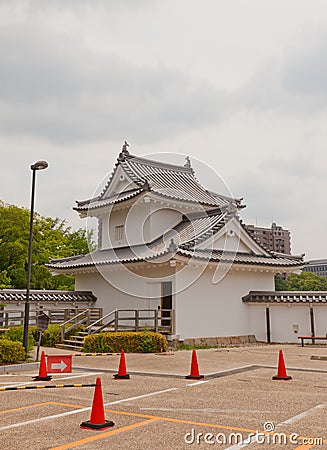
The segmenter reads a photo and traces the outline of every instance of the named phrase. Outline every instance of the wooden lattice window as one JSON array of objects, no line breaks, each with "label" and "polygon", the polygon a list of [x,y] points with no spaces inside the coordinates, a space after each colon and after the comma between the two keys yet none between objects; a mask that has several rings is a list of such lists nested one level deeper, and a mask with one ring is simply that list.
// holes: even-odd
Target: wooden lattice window
[{"label": "wooden lattice window", "polygon": [[115,240],[118,241],[122,241],[124,238],[124,225],[120,225],[115,227]]}]

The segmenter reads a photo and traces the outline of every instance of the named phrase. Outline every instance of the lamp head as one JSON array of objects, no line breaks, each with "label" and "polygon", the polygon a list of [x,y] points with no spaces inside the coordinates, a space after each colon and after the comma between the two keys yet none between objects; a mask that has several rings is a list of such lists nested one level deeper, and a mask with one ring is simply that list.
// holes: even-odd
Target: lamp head
[{"label": "lamp head", "polygon": [[31,170],[42,170],[47,168],[48,167],[48,163],[45,161],[37,161],[35,164],[31,165]]}]

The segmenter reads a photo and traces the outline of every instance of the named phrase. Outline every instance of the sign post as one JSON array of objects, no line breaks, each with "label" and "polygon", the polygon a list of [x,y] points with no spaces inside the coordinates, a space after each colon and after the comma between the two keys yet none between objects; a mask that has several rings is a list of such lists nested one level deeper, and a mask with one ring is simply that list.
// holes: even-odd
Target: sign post
[{"label": "sign post", "polygon": [[47,330],[50,321],[50,317],[42,311],[40,311],[36,318],[36,325],[39,330],[39,339],[38,344],[36,357],[36,361],[40,360],[39,359],[39,352],[41,344],[43,330]]}]

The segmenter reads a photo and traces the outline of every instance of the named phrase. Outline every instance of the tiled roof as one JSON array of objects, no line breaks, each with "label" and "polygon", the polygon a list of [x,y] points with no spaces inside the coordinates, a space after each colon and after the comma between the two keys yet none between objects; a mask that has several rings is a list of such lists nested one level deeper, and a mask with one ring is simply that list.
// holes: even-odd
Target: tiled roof
[{"label": "tiled roof", "polygon": [[208,239],[215,234],[226,225],[227,222],[231,219],[232,215],[227,212],[222,213],[215,210],[215,214],[210,213],[203,214],[197,218],[196,215],[192,215],[188,216],[190,221],[185,224],[181,223],[175,229],[179,234],[180,238],[180,244],[183,249],[191,249]]},{"label": "tiled roof", "polygon": [[152,250],[149,246],[145,245],[141,245],[130,247],[123,247],[114,249],[100,250],[96,250],[93,252],[86,255],[82,255],[74,259],[51,260],[47,266],[50,268],[63,271],[67,269],[90,267],[99,265],[123,263],[122,264],[154,259],[163,256],[170,251],[162,244],[160,249]]},{"label": "tiled roof", "polygon": [[226,222],[227,213],[221,213],[219,209],[215,209],[209,213],[193,213],[188,216],[184,216],[182,221],[165,235],[165,239],[161,236],[148,244],[136,245],[129,247],[118,247],[114,249],[101,250],[97,250],[86,255],[80,255],[73,257],[51,260],[47,267],[60,270],[86,267],[90,267],[94,265],[99,265],[136,262],[160,258],[169,253],[169,245],[172,238],[176,246],[185,245],[187,248],[206,239],[217,232]]},{"label": "tiled roof", "polygon": [[193,169],[187,166],[181,166],[159,162],[135,156],[128,153],[123,154],[118,159],[114,173],[120,165],[128,176],[138,187],[125,196],[124,192],[119,196],[115,196],[108,199],[105,196],[113,175],[109,179],[102,193],[96,198],[84,201],[78,202],[75,210],[80,211],[84,211],[90,208],[95,209],[110,204],[122,201],[132,197],[143,191],[149,191],[166,198],[209,206],[220,207],[224,207],[232,203],[241,208],[241,200],[236,199],[215,193],[211,192],[203,187],[196,178]]},{"label": "tiled roof", "polygon": [[278,303],[293,303],[297,304],[308,303],[327,303],[327,291],[250,291],[248,295],[244,296],[242,299],[244,303]]},{"label": "tiled roof", "polygon": [[[97,299],[92,293],[91,291],[71,291],[49,290],[31,290],[29,298],[30,302],[95,302]],[[17,302],[24,302],[26,298],[26,290],[8,289],[0,290],[0,302],[4,303]]]},{"label": "tiled roof", "polygon": [[137,245],[130,247],[119,247],[114,249],[100,250],[96,250],[90,254],[50,261],[49,268],[61,271],[90,267],[98,265],[106,265],[121,263],[122,264],[153,260],[164,257],[166,255],[170,256],[169,244],[173,238],[178,255],[190,258],[195,258],[215,262],[232,262],[236,264],[244,264],[285,267],[302,266],[304,262],[300,259],[276,255],[257,255],[248,253],[236,252],[238,253],[215,250],[200,250],[196,248],[198,244],[206,240],[223,228],[226,224],[235,214],[226,212],[222,213],[218,208],[208,213],[195,213],[184,216],[182,221],[165,235],[158,238],[148,244]]},{"label": "tiled roof", "polygon": [[83,202],[79,202],[77,207],[73,208],[74,210],[81,211],[86,211],[98,208],[109,205],[115,204],[129,199],[134,197],[144,191],[140,188],[117,194],[113,195],[113,196],[101,199],[98,197],[89,201]]},{"label": "tiled roof", "polygon": [[122,165],[134,181],[143,183],[146,181],[149,185],[150,190],[162,196],[172,198],[178,200],[190,202],[195,202],[206,205],[217,206],[224,206],[228,204],[228,200],[225,198],[215,197],[199,183],[195,177],[193,169],[182,166],[175,166],[130,156],[126,158]]},{"label": "tiled roof", "polygon": [[183,256],[205,260],[209,260],[213,262],[225,262],[237,264],[272,266],[279,266],[284,267],[295,266],[303,266],[303,260],[284,257],[279,257],[272,255],[268,256],[239,252],[231,252],[219,250],[187,250],[182,247],[176,252]]}]

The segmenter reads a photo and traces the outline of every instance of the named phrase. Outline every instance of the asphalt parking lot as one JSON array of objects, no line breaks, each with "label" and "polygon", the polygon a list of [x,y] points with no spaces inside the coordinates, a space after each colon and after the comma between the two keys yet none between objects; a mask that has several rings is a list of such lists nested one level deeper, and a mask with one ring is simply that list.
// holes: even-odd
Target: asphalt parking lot
[{"label": "asphalt parking lot", "polygon": [[[190,370],[191,351],[180,351],[164,355],[142,354],[126,354],[126,361],[130,380],[114,380],[112,375],[117,372],[120,356],[94,357],[73,357],[73,372],[69,374],[55,374],[50,382],[34,382],[31,377],[37,372],[16,372],[0,375],[0,387],[7,387],[66,384],[94,384],[97,377],[101,377],[104,407],[106,419],[115,422],[114,427],[101,431],[94,431],[79,428],[80,423],[90,418],[94,387],[84,387],[4,391],[0,391],[0,444],[2,449],[12,450],[25,448],[38,449],[131,449],[162,450],[200,448],[239,449],[327,449],[326,419],[327,401],[327,360],[311,360],[312,355],[327,356],[327,347],[309,346],[283,346],[287,372],[293,379],[289,381],[273,381],[272,376],[276,375],[279,346],[255,346],[237,348],[201,350],[197,352],[200,372],[206,376],[199,381],[184,379]],[[47,353],[66,354],[70,352],[53,349],[45,349]],[[258,431],[257,440],[253,437]]]}]

